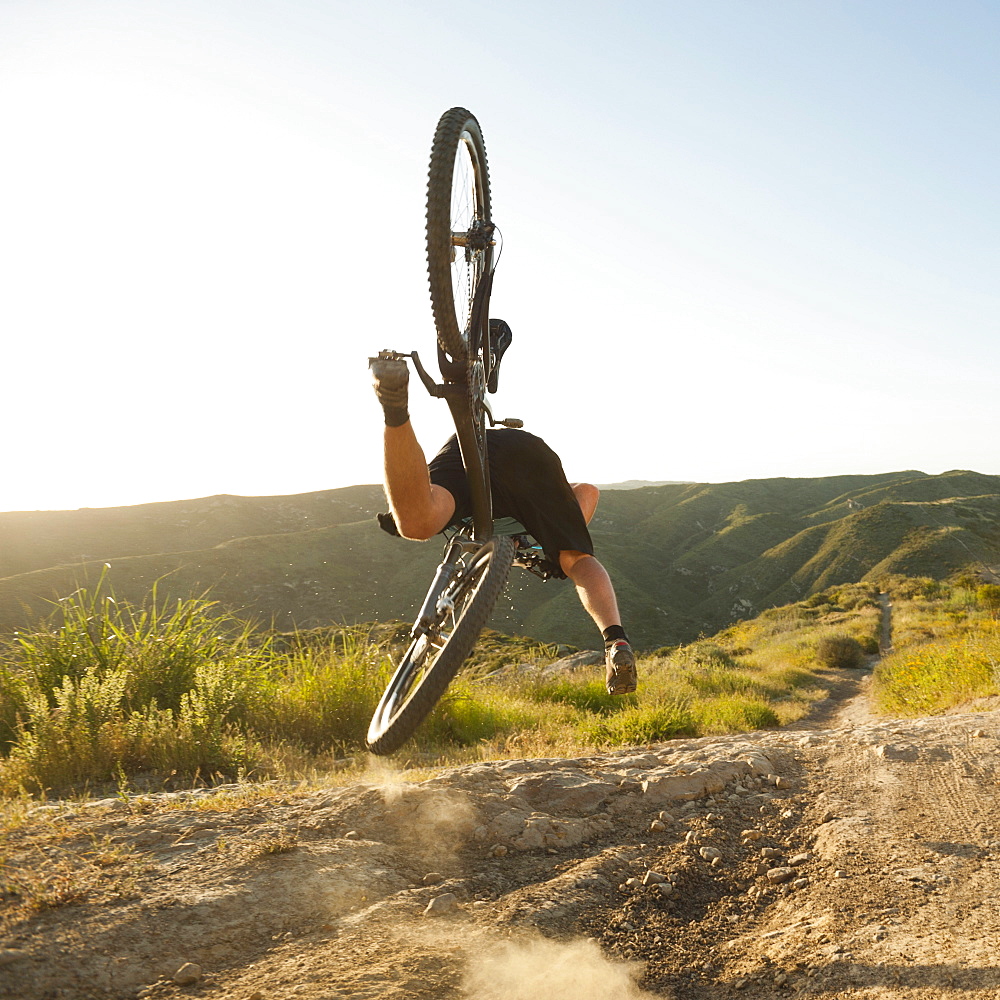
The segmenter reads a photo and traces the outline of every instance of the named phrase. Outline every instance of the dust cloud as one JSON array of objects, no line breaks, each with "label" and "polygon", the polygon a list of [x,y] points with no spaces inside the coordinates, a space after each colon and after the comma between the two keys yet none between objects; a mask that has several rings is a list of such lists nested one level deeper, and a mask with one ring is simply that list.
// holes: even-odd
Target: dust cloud
[{"label": "dust cloud", "polygon": [[653,1000],[653,994],[640,989],[636,984],[643,970],[640,963],[614,961],[605,956],[595,941],[580,939],[564,942],[535,938],[526,940],[513,940],[486,946],[483,951],[470,958],[463,986],[468,1000],[607,1000]]},{"label": "dust cloud", "polygon": [[452,855],[467,841],[477,824],[476,812],[466,792],[447,786],[429,787],[425,784],[416,785],[399,769],[390,762],[376,760],[369,765],[367,779],[372,781],[384,807],[384,813],[377,818],[373,815],[369,819],[411,847],[418,845],[428,850]]}]

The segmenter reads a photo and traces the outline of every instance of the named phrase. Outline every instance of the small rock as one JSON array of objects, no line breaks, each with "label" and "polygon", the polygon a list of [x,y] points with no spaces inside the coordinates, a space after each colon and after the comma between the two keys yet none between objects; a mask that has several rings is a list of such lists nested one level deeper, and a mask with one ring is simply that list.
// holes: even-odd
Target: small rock
[{"label": "small rock", "polygon": [[635,877],[630,877],[632,878],[627,879],[625,883],[626,887],[631,888],[644,884],[640,879]]},{"label": "small rock", "polygon": [[787,974],[782,972],[777,974],[774,979],[774,984],[777,986],[781,986],[786,982],[788,978]]},{"label": "small rock", "polygon": [[184,963],[171,977],[174,983],[181,986],[191,985],[199,981],[202,975],[202,971],[199,965],[192,963]]},{"label": "small rock", "polygon": [[642,885],[650,885],[663,883],[667,881],[665,876],[649,869],[642,878]]},{"label": "small rock", "polygon": [[654,819],[651,823],[649,828],[650,832],[664,832],[667,828],[666,823],[659,819]]},{"label": "small rock", "polygon": [[666,897],[672,895],[674,891],[674,886],[668,882],[655,884],[655,890],[661,895]]},{"label": "small rock", "polygon": [[721,859],[722,855],[718,850],[710,847],[701,847],[699,853],[703,859],[713,862],[718,859]]},{"label": "small rock", "polygon": [[29,956],[29,952],[21,949],[0,949],[0,968],[26,958]]},{"label": "small rock", "polygon": [[845,879],[850,877],[846,871],[842,870],[836,870],[833,874],[835,878],[841,879]]},{"label": "small rock", "polygon": [[477,900],[472,903],[472,907],[475,909],[480,909],[488,907],[492,904],[488,901],[484,900]]},{"label": "small rock", "polygon": [[796,873],[794,869],[786,866],[771,869],[767,871],[766,876],[767,880],[773,884],[780,884],[790,881]]},{"label": "small rock", "polygon": [[618,926],[623,930],[627,932],[631,932],[635,930],[634,925],[628,922],[624,921]]},{"label": "small rock", "polygon": [[489,853],[492,856],[497,858],[506,856],[508,852],[508,848],[504,845],[500,844],[495,844],[490,848]]},{"label": "small rock", "polygon": [[972,737],[977,738],[984,738],[987,736],[987,732],[983,729],[977,729],[971,732]]},{"label": "small rock", "polygon": [[423,912],[425,916],[437,916],[452,912],[458,908],[458,900],[456,894],[452,893],[446,893],[430,900]]},{"label": "small rock", "polygon": [[783,776],[777,776],[774,783],[776,788],[783,789],[788,789],[793,787],[793,784],[792,780]]},{"label": "small rock", "polygon": [[752,829],[742,830],[740,837],[746,842],[751,842],[759,840],[762,835],[759,830]]},{"label": "small rock", "polygon": [[351,830],[344,834],[344,839],[352,840],[356,840],[361,839],[357,831]]},{"label": "small rock", "polygon": [[745,989],[749,982],[749,979],[740,979],[735,981],[733,985],[736,990],[741,990]]},{"label": "small rock", "polygon": [[444,876],[442,874],[435,872],[426,874],[421,881],[425,885],[432,885],[437,884],[444,880]]},{"label": "small rock", "polygon": [[660,811],[658,814],[658,818],[665,823],[669,824],[673,822],[673,816],[669,812],[665,811]]},{"label": "small rock", "polygon": [[699,839],[698,831],[690,830],[686,833],[684,843],[686,844],[697,843]]},{"label": "small rock", "polygon": [[779,857],[781,855],[781,851],[775,848],[767,847],[761,848],[761,857],[766,859]]},{"label": "small rock", "polygon": [[809,885],[809,880],[806,878],[799,878],[794,880],[793,880],[791,884],[793,888],[798,889],[803,889]]},{"label": "small rock", "polygon": [[811,859],[811,855],[807,852],[803,852],[792,857],[788,862],[789,865],[795,867],[805,864]]}]

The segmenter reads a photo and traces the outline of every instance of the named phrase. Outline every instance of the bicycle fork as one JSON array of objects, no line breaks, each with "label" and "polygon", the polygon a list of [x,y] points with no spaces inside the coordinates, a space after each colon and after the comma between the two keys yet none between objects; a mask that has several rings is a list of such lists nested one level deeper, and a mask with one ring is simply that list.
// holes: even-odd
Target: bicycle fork
[{"label": "bicycle fork", "polygon": [[425,597],[416,620],[411,630],[411,637],[416,638],[421,635],[429,635],[436,631],[435,624],[447,600],[445,594],[460,567],[460,558],[463,546],[457,541],[452,541],[448,546],[444,557],[437,567],[434,577]]}]

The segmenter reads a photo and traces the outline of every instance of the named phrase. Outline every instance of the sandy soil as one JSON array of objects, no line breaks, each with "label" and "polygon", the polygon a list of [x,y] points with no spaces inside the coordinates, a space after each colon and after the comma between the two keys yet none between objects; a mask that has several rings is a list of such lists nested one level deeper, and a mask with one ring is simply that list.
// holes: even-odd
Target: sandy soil
[{"label": "sandy soil", "polygon": [[457,768],[415,785],[386,769],[346,788],[298,788],[255,800],[244,792],[44,807],[5,844],[9,868],[25,885],[30,868],[45,909],[30,908],[23,891],[1,897],[0,996],[31,1000],[50,997],[367,998],[578,1000],[800,996],[904,998],[1000,998],[1000,816],[997,809],[999,713],[990,711],[906,721],[872,718],[867,705],[868,670],[833,675],[833,696],[793,730],[681,741],[576,759],[493,762]]}]

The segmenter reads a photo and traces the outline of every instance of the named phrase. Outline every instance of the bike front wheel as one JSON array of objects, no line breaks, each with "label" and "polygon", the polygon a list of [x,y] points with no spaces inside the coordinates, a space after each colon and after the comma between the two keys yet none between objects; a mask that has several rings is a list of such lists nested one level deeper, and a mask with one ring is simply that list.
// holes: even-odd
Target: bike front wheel
[{"label": "bike front wheel", "polygon": [[372,752],[381,755],[393,753],[400,748],[432,710],[461,666],[470,654],[504,587],[515,555],[515,543],[510,537],[498,536],[493,538],[475,552],[457,573],[437,603],[437,615],[429,630],[417,636],[411,643],[389,683],[375,712],[368,731],[367,745]]},{"label": "bike front wheel", "polygon": [[493,259],[493,231],[488,170],[484,143],[478,120],[465,108],[453,108],[440,117],[433,141],[428,182],[426,235],[430,293],[439,346],[454,362],[482,352],[487,343],[488,327],[489,284]]}]

